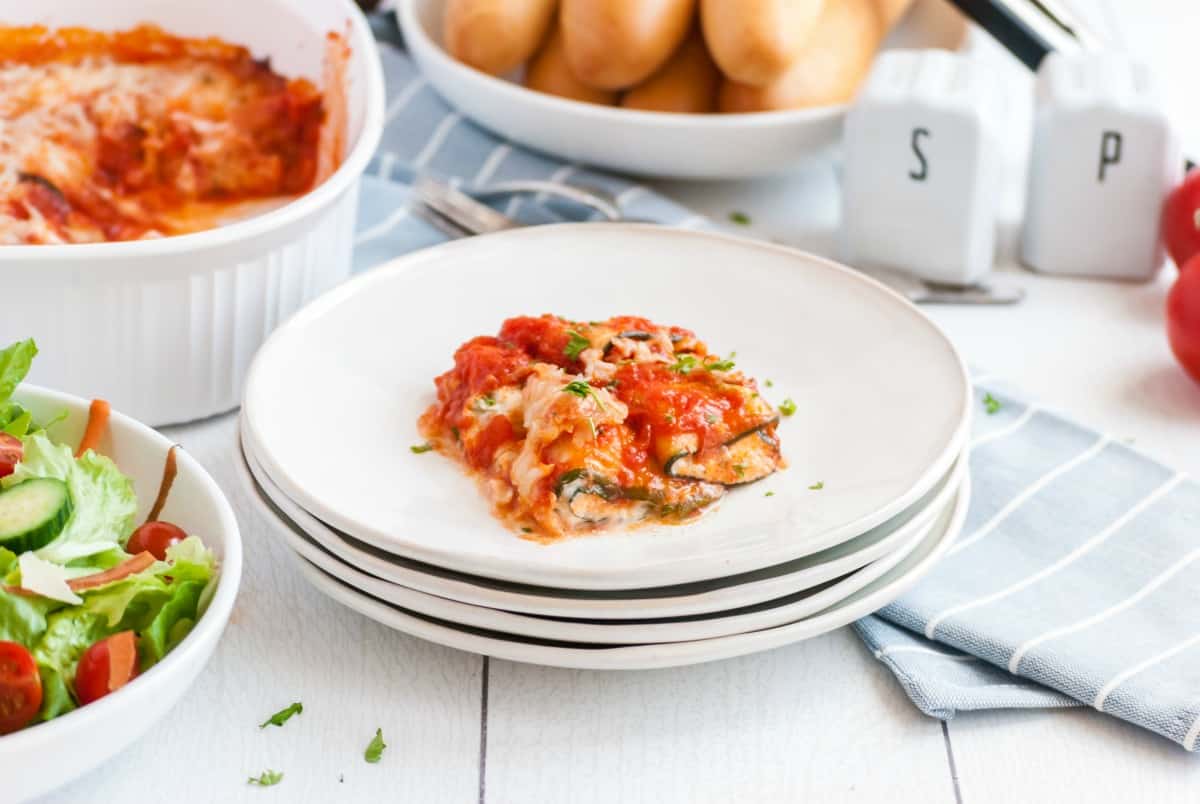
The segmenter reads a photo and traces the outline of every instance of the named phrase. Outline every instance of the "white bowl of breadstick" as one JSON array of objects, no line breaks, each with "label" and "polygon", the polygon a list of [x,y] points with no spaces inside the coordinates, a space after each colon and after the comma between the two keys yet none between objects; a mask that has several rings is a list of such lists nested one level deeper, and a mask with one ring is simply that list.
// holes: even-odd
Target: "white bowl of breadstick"
[{"label": "white bowl of breadstick", "polygon": [[700,179],[729,179],[765,175],[799,167],[827,155],[840,139],[843,116],[879,49],[896,45],[958,48],[965,25],[944,0],[408,0],[400,0],[398,12],[407,45],[430,84],[467,117],[510,140],[575,162],[643,176]]}]

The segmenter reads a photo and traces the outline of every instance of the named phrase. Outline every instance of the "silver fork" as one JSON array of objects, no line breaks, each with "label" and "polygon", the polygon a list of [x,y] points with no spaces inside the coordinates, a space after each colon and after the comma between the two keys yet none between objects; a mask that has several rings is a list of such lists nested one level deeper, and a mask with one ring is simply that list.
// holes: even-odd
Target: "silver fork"
[{"label": "silver fork", "polygon": [[[414,214],[426,221],[451,238],[488,234],[521,227],[519,223],[452,186],[429,178],[420,178],[413,184],[414,198],[412,206]],[[990,286],[957,287],[932,284],[911,276],[889,272],[862,272],[880,281],[918,304],[1003,305],[1018,303],[1025,296],[1021,288],[994,288]]]}]

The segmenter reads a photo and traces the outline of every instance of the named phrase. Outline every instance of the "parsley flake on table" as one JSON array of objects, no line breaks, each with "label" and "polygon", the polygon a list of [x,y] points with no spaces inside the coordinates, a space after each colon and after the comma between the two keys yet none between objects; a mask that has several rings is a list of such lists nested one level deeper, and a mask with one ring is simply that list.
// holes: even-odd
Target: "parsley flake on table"
[{"label": "parsley flake on table", "polygon": [[363,754],[367,763],[377,763],[380,761],[383,751],[387,746],[383,739],[381,728],[377,728],[376,732]]},{"label": "parsley flake on table", "polygon": [[778,406],[780,411],[783,416],[791,416],[796,412],[797,407],[794,401],[790,398],[786,398]]},{"label": "parsley flake on table", "polygon": [[590,347],[590,341],[579,333],[575,331],[568,331],[569,339],[563,351],[565,356],[569,359],[574,360],[578,359],[582,351]]},{"label": "parsley flake on table", "polygon": [[278,784],[283,779],[283,773],[272,770],[266,770],[257,777],[249,777],[246,783],[265,787]]},{"label": "parsley flake on table", "polygon": [[988,391],[983,398],[983,403],[987,414],[992,415],[999,411],[1003,405]]},{"label": "parsley flake on table", "polygon": [[769,491],[765,492],[764,497],[771,497],[775,495],[775,491]]},{"label": "parsley flake on table", "polygon": [[423,454],[431,451],[435,448],[429,443],[427,442],[422,444],[410,446],[410,451],[414,454]]},{"label": "parsley flake on table", "polygon": [[260,729],[270,725],[282,727],[292,716],[303,713],[303,707],[301,702],[294,702],[287,707],[279,711],[274,714],[260,725]]},{"label": "parsley flake on table", "polygon": [[736,224],[744,226],[750,225],[752,221],[749,215],[741,211],[734,211],[729,214],[729,220]]},{"label": "parsley flake on table", "polygon": [[767,388],[771,388],[775,386],[772,380],[768,378],[768,379],[765,380],[765,385]]},{"label": "parsley flake on table", "polygon": [[811,490],[822,490],[824,487],[824,481],[819,481],[814,484],[807,487]]}]

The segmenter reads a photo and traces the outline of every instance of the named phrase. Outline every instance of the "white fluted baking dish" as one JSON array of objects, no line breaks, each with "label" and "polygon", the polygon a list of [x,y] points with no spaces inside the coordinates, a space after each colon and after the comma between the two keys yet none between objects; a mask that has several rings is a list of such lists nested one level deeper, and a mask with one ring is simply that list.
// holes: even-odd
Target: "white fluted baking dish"
[{"label": "white fluted baking dish", "polygon": [[76,25],[119,31],[147,21],[179,35],[212,35],[246,46],[284,75],[307,77],[320,85],[326,31],[347,31],[352,54],[347,77],[349,121],[347,153],[334,175],[302,197],[271,212],[208,231],[156,240],[113,243],[0,247],[0,296],[6,301],[0,320],[0,344],[32,335],[43,349],[30,381],[84,395],[104,397],[133,417],[156,426],[193,420],[237,407],[245,369],[264,338],[295,310],[349,276],[359,179],[378,143],[383,124],[383,81],[377,48],[366,21],[351,0],[206,0],[202,3],[171,0],[106,0],[100,15],[94,0],[0,0],[0,19],[6,24]]}]

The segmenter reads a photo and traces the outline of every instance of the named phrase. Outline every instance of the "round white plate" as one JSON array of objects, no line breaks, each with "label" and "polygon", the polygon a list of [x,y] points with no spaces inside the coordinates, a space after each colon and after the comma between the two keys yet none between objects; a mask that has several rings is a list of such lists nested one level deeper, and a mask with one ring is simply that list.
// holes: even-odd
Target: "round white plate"
[{"label": "round white plate", "polygon": [[[446,0],[401,0],[398,11],[407,47],[431,85],[464,114],[506,138],[567,159],[636,174],[684,178],[738,178],[776,172],[806,164],[828,154],[840,138],[846,105],[750,114],[678,114],[632,110],[582,103],[528,90],[518,84],[471,69],[452,58],[441,46],[442,13]],[[921,0],[910,22],[892,36],[887,46],[958,48],[963,32],[961,17],[945,3]]]},{"label": "round white plate", "polygon": [[[163,660],[122,688],[94,702],[52,720],[0,737],[0,800],[10,802],[31,800],[67,783],[116,756],[159,721],[184,697],[208,662],[226,626],[236,598],[242,570],[242,544],[235,515],[222,490],[195,458],[180,450],[177,462],[178,473],[162,516],[202,539],[218,558],[220,575],[208,606],[191,631]],[[139,504],[138,521],[145,517],[156,496],[171,440],[141,423],[114,410],[108,432],[99,447],[133,481]],[[49,428],[55,442],[74,444],[82,437],[88,417],[89,400],[23,384],[14,397],[32,411],[38,421],[52,421],[66,411],[67,417]],[[184,716],[177,709],[173,717]]]},{"label": "round white plate", "polygon": [[752,606],[718,613],[681,618],[641,620],[591,621],[531,616],[465,604],[413,590],[384,581],[357,570],[321,548],[278,514],[273,520],[278,535],[293,552],[328,575],[377,599],[412,612],[462,625],[491,630],[511,635],[566,642],[621,645],[691,641],[732,635],[790,623],[826,609],[875,580],[902,561],[934,527],[933,521],[889,554],[854,572],[816,587]]},{"label": "round white plate", "polygon": [[248,450],[236,464],[252,500],[262,500],[268,507],[263,512],[279,518],[343,562],[390,583],[470,605],[533,615],[591,620],[627,620],[702,615],[755,605],[815,587],[849,574],[913,541],[913,534],[926,529],[935,516],[951,500],[967,470],[967,459],[961,457],[949,474],[919,502],[865,534],[824,551],[785,564],[734,576],[678,586],[604,593],[525,586],[466,575],[393,556],[329,528],[288,499],[265,474]]},{"label": "round white plate", "polygon": [[[914,306],[883,286],[835,263],[780,246],[732,237],[645,225],[588,223],[533,227],[459,241],[408,255],[346,283],[305,308],[272,336],[251,365],[243,408],[243,435],[270,478],[301,507],[340,530],[397,555],[472,574],[544,586],[608,590],[671,585],[724,576],[783,563],[859,536],[917,501],[943,477],[962,449],[969,421],[970,389],[965,368],[949,340]],[[415,420],[434,399],[432,379],[450,366],[455,348],[472,336],[493,332],[510,316],[550,311],[581,321],[631,313],[693,329],[716,351],[738,350],[738,365],[754,377],[773,379],[771,401],[794,398],[798,409],[779,429],[789,468],[759,483],[733,490],[718,509],[694,523],[572,538],[548,546],[519,538],[496,521],[472,479],[438,453],[413,454],[408,447],[420,441]]]},{"label": "round white plate", "polygon": [[934,534],[888,572],[848,598],[811,617],[765,630],[697,641],[615,647],[600,645],[591,648],[583,645],[512,636],[419,615],[383,602],[336,580],[296,555],[299,569],[316,588],[338,602],[396,630],[455,648],[507,660],[567,668],[607,670],[651,669],[700,663],[768,650],[822,634],[870,614],[898,598],[928,572],[946,552],[961,530],[970,495],[970,481],[967,477],[955,502],[934,527]]}]

